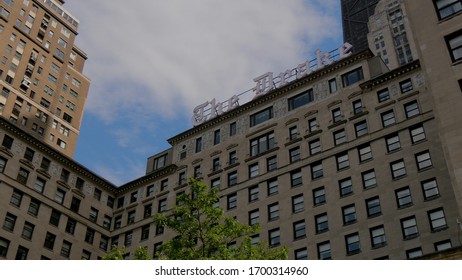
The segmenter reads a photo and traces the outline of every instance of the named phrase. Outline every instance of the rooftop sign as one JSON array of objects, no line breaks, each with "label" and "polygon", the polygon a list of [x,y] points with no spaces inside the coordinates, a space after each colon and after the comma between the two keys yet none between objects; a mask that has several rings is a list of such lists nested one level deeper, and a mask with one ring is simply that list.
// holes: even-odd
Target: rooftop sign
[{"label": "rooftop sign", "polygon": [[224,102],[217,102],[214,97],[211,101],[207,101],[197,106],[193,110],[192,120],[193,126],[199,125],[239,106],[239,97],[244,94],[251,92],[254,92],[254,99],[264,95],[272,90],[283,86],[292,81],[302,78],[335,62],[335,57],[338,57],[338,61],[351,55],[352,44],[344,43],[336,50],[329,52],[322,53],[320,49],[315,50],[316,58],[310,61],[307,60],[296,67],[285,71],[276,76],[271,72],[266,73],[252,80],[256,83],[255,87],[245,92],[238,95],[234,95]]}]

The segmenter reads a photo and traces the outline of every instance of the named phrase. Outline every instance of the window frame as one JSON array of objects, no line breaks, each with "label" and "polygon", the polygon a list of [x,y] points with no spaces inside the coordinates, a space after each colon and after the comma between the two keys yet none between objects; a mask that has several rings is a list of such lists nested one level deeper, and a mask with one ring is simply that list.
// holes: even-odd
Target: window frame
[{"label": "window frame", "polygon": [[273,106],[271,106],[250,115],[250,127],[253,127],[263,123],[273,118],[274,117]]}]

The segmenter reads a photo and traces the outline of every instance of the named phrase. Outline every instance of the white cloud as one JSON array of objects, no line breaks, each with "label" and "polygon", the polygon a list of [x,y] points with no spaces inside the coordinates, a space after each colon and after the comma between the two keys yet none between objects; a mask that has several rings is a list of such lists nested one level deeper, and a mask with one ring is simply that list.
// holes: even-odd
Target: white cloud
[{"label": "white cloud", "polygon": [[[230,1],[208,0],[139,0],[135,1],[113,0],[88,0],[76,2],[69,1],[64,6],[81,21],[77,43],[89,56],[84,73],[92,79],[87,109],[109,123],[124,118],[132,120],[133,126],[138,126],[149,120],[153,121],[160,116],[172,118],[182,114],[189,115],[193,107],[215,97],[222,100],[253,87],[252,79],[268,71],[279,71],[293,67],[306,58],[311,58],[315,50],[324,39],[339,37],[340,31],[339,18],[334,17],[335,0],[321,1],[302,1],[238,0]],[[144,122],[137,119],[142,113]]]}]

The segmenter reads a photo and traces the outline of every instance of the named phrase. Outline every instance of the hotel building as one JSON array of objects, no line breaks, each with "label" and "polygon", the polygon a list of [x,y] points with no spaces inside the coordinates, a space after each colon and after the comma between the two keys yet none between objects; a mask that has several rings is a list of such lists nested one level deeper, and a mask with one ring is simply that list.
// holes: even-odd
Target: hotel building
[{"label": "hotel building", "polygon": [[[172,211],[178,195],[189,191],[187,177],[195,177],[220,190],[220,206],[226,214],[246,224],[260,223],[261,231],[252,239],[268,242],[272,247],[287,246],[290,259],[373,259],[460,258],[462,156],[459,106],[462,101],[461,87],[462,9],[460,1],[418,1],[403,1],[410,27],[405,33],[416,42],[412,60],[390,69],[381,57],[368,49],[348,55],[347,49],[340,49],[340,58],[321,65],[311,65],[313,70],[298,76],[280,76],[264,75],[267,79],[257,82],[255,98],[237,107],[235,95],[224,107],[226,111],[202,107],[204,114],[195,114],[195,126],[167,140],[172,147],[147,159],[146,175],[117,187],[71,159],[58,149],[5,118],[0,118],[0,259],[97,259],[106,254],[112,245],[125,246],[129,259],[138,246],[146,247],[153,257],[160,245],[175,235],[167,229],[156,227],[151,217],[155,213]],[[416,28],[425,25],[427,29]]]}]

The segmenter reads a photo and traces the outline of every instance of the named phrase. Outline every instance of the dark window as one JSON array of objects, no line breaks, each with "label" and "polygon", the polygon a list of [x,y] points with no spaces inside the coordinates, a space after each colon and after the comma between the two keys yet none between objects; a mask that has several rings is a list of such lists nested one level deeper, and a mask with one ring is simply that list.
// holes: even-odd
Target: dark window
[{"label": "dark window", "polygon": [[20,207],[21,205],[22,200],[23,196],[23,193],[17,190],[14,190],[12,195],[10,199],[10,204],[15,205],[13,206]]},{"label": "dark window", "polygon": [[237,171],[233,171],[228,174],[228,186],[232,186],[237,184],[238,182],[238,176]]},{"label": "dark window", "polygon": [[398,208],[402,208],[407,206],[412,205],[412,199],[411,192],[409,187],[406,187],[398,189],[395,192]]},{"label": "dark window", "polygon": [[364,120],[354,124],[356,137],[360,137],[364,135],[368,134],[368,128],[366,120]]},{"label": "dark window", "polygon": [[339,181],[340,196],[343,197],[349,195],[353,193],[353,189],[352,182],[351,178],[347,178]]},{"label": "dark window", "polygon": [[267,159],[267,169],[268,173],[269,171],[276,170],[277,168],[277,156],[272,156]]},{"label": "dark window", "polygon": [[268,231],[269,241],[269,245],[272,247],[280,245],[280,232],[279,228],[277,228]]},{"label": "dark window", "polygon": [[302,220],[293,223],[293,227],[294,239],[300,239],[306,237],[306,225],[304,220]]},{"label": "dark window", "polygon": [[405,218],[404,218],[400,220],[403,236],[404,239],[408,239],[416,237],[419,234],[415,217],[413,216]]},{"label": "dark window", "polygon": [[291,172],[291,187],[295,187],[301,185],[302,183],[302,173],[300,169],[298,169],[296,170]]},{"label": "dark window", "polygon": [[270,205],[268,205],[268,220],[270,221],[279,219],[279,205],[278,203],[274,203]]},{"label": "dark window", "polygon": [[315,216],[316,233],[319,234],[328,231],[328,218],[327,213],[323,213]]},{"label": "dark window", "polygon": [[91,228],[89,228],[87,227],[85,238],[85,242],[92,244],[94,240],[95,232],[95,230]]},{"label": "dark window", "polygon": [[358,233],[354,233],[346,236],[345,235],[346,249],[348,255],[360,253],[361,249],[360,244],[359,235]]},{"label": "dark window", "polygon": [[363,78],[363,72],[361,67],[359,67],[341,76],[343,85],[343,87],[346,87],[356,83],[362,80]]},{"label": "dark window", "polygon": [[345,225],[347,225],[356,222],[357,219],[355,205],[353,204],[350,205],[342,207],[343,221]]},{"label": "dark window", "polygon": [[27,258],[27,254],[28,256],[29,249],[26,248],[22,246],[18,246],[18,247],[16,255],[15,260],[26,260]]},{"label": "dark window", "polygon": [[462,60],[462,30],[457,31],[457,32],[450,35],[446,36],[446,41],[451,58],[453,62],[458,62]]},{"label": "dark window", "polygon": [[337,91],[337,83],[335,78],[331,79],[328,81],[329,85],[329,92],[332,93],[333,93]]},{"label": "dark window", "polygon": [[360,162],[362,163],[366,161],[370,160],[373,158],[372,153],[371,147],[369,144],[365,144],[359,147],[358,148],[358,153]]},{"label": "dark window", "polygon": [[310,155],[313,155],[318,153],[321,152],[321,144],[320,139],[315,139],[309,142]]},{"label": "dark window", "polygon": [[44,247],[48,249],[53,250],[54,244],[56,239],[56,235],[53,234],[49,232],[47,232],[44,243]]},{"label": "dark window", "polygon": [[341,112],[340,108],[336,108],[331,111],[332,117],[332,122],[335,123],[339,122],[343,120],[343,116]]},{"label": "dark window", "polygon": [[258,163],[253,164],[249,165],[248,170],[249,168],[249,178],[251,178],[255,177],[259,175],[259,167]]},{"label": "dark window", "polygon": [[382,113],[381,114],[381,118],[383,127],[386,127],[391,125],[395,123],[396,122],[394,112],[393,110],[389,110],[389,111]]},{"label": "dark window", "polygon": [[288,103],[289,111],[296,109],[313,101],[314,100],[313,91],[314,90],[310,89],[302,93],[288,99]]},{"label": "dark window", "polygon": [[325,242],[317,244],[318,254],[318,259],[321,260],[328,260],[332,258],[331,253],[331,249],[330,242],[326,241],[328,242]]},{"label": "dark window", "polygon": [[250,211],[249,214],[249,225],[253,226],[254,225],[259,223],[259,212],[257,208],[256,210]]},{"label": "dark window", "polygon": [[462,1],[460,0],[435,0],[434,2],[437,10],[438,16],[440,20],[448,17],[461,11],[462,11]]},{"label": "dark window", "polygon": [[238,194],[234,193],[227,196],[227,208],[228,210],[233,209],[237,207],[237,195]]},{"label": "dark window", "polygon": [[214,158],[213,161],[212,171],[214,171],[214,172],[219,170],[221,166],[220,162],[220,158]]},{"label": "dark window", "polygon": [[378,101],[380,103],[390,99],[390,97],[389,93],[388,88],[384,88],[386,89],[379,90],[377,93]]},{"label": "dark window", "polygon": [[230,131],[230,136],[232,136],[236,135],[237,131],[237,127],[236,122],[232,122],[234,123],[231,123],[229,127]]},{"label": "dark window", "polygon": [[294,256],[295,260],[307,260],[308,258],[308,253],[306,248],[301,248],[294,250]]},{"label": "dark window", "polygon": [[40,206],[41,202],[35,199],[31,199],[28,210],[28,213],[32,215],[33,216],[37,216],[39,211]]},{"label": "dark window", "polygon": [[100,189],[96,188],[94,190],[94,195],[93,195],[96,200],[99,201],[101,200],[102,191]]},{"label": "dark window", "polygon": [[[149,197],[153,195],[154,193],[154,189],[155,191],[154,185],[149,185],[151,186],[147,186],[146,191],[146,197]],[[162,183],[161,184],[162,186]]]},{"label": "dark window", "polygon": [[273,118],[273,107],[270,107],[265,109],[250,116],[250,127],[252,127],[262,123],[268,120]]},{"label": "dark window", "polygon": [[17,178],[17,181],[23,184],[27,184],[28,177],[29,175],[29,171],[21,167],[20,167]]},{"label": "dark window", "polygon": [[289,128],[289,140],[292,140],[290,141],[297,139],[299,135],[298,131],[297,126],[294,126]]},{"label": "dark window", "polygon": [[397,179],[405,176],[406,175],[406,171],[405,164],[403,160],[400,160],[390,163],[391,173],[392,171],[392,177],[393,179]]},{"label": "dark window", "polygon": [[426,140],[426,136],[425,134],[424,127],[421,125],[417,125],[419,126],[415,126],[409,129],[412,140],[412,143],[415,144],[422,141]]},{"label": "dark window", "polygon": [[248,190],[249,194],[248,192],[249,198],[249,202],[253,202],[258,200],[259,198],[259,189],[258,185],[256,186],[250,187]]},{"label": "dark window", "polygon": [[68,241],[64,240],[62,246],[61,250],[60,255],[66,258],[69,258],[71,251],[72,245],[73,244]]},{"label": "dark window", "polygon": [[311,174],[312,180],[315,180],[320,178],[324,176],[323,171],[323,166],[321,161],[313,163],[310,166],[311,170]]},{"label": "dark window", "polygon": [[319,126],[316,118],[311,118],[313,119],[308,120],[308,124],[309,132],[311,133],[319,130]]},{"label": "dark window", "polygon": [[334,139],[334,143],[335,145],[339,145],[346,142],[346,133],[345,129],[341,129],[339,130],[334,132],[333,135]]},{"label": "dark window", "polygon": [[77,221],[71,218],[68,218],[66,225],[65,231],[68,233],[73,234],[74,234],[77,223]]},{"label": "dark window", "polygon": [[58,211],[54,209],[53,208],[50,218],[49,223],[55,226],[59,226],[60,216],[61,218],[61,213]]},{"label": "dark window", "polygon": [[11,149],[14,139],[8,135],[5,134],[2,142],[2,146],[3,146],[8,149]]},{"label": "dark window", "polygon": [[0,257],[6,257],[7,255],[10,242],[10,241],[1,237],[0,238]]},{"label": "dark window", "polygon": [[420,110],[417,101],[414,101],[404,104],[405,113],[407,118],[410,118],[416,116],[420,114]]},{"label": "dark window", "polygon": [[422,189],[424,196],[425,200],[429,200],[434,198],[439,197],[439,192],[438,185],[435,177],[431,179],[426,180],[422,182],[421,183]]},{"label": "dark window", "polygon": [[34,158],[35,151],[29,148],[26,148],[26,150],[24,154],[24,159],[25,159],[31,162],[33,161],[33,156]]},{"label": "dark window", "polygon": [[277,179],[274,179],[267,181],[267,190],[268,196],[271,195],[278,193],[278,183]]},{"label": "dark window", "polygon": [[436,231],[447,228],[447,224],[445,216],[445,214],[442,208],[438,208],[427,212],[430,224],[432,231]]},{"label": "dark window", "polygon": [[165,166],[166,165],[167,155],[165,154],[163,155],[162,155],[154,159],[154,170],[160,169],[161,168]]},{"label": "dark window", "polygon": [[143,226],[141,230],[141,240],[145,240],[149,238],[150,227],[149,223],[148,225]]},{"label": "dark window", "polygon": [[231,165],[236,164],[238,159],[237,156],[237,152],[235,151],[231,151],[229,154],[229,165]]},{"label": "dark window", "polygon": [[300,147],[296,147],[294,148],[293,148],[289,150],[290,160],[291,163],[298,161],[301,159],[300,151]]},{"label": "dark window", "polygon": [[427,169],[432,167],[432,163],[431,158],[429,151],[425,151],[415,155],[415,157],[417,165],[419,171]]},{"label": "dark window", "polygon": [[405,80],[400,82],[399,84],[401,92],[401,93],[405,93],[409,92],[413,90],[413,85],[411,79],[407,79]]},{"label": "dark window", "polygon": [[15,225],[17,218],[18,217],[10,213],[7,213],[5,217],[4,224],[3,223],[3,228],[8,231],[13,232],[14,230]]},{"label": "dark window", "polygon": [[36,226],[28,222],[25,222],[22,233],[21,237],[27,240],[31,240],[32,238],[35,227]]},{"label": "dark window", "polygon": [[366,202],[367,211],[368,217],[374,217],[380,215],[381,215],[381,210],[380,201],[379,197],[372,197],[374,198],[367,199]]},{"label": "dark window", "polygon": [[197,153],[201,151],[202,151],[202,137],[200,137],[196,139],[195,146],[195,152]]},{"label": "dark window", "polygon": [[351,104],[353,105],[353,109],[354,115],[356,115],[362,113],[363,113],[364,110],[361,99],[357,100],[356,100]]},{"label": "dark window", "polygon": [[326,201],[326,196],[325,189],[324,187],[320,187],[313,190],[313,201],[315,206],[317,206],[325,203]]},{"label": "dark window", "polygon": [[220,135],[221,136],[220,130],[218,129],[219,130],[215,130],[214,133],[214,145],[220,144],[221,139]]},{"label": "dark window", "polygon": [[303,194],[302,194],[292,197],[292,212],[295,213],[296,213],[304,211],[304,199]]},{"label": "dark window", "polygon": [[77,213],[79,210],[80,205],[81,201],[81,200],[75,197],[72,198],[70,209],[72,210],[72,211]]},{"label": "dark window", "polygon": [[344,169],[349,168],[350,164],[349,161],[349,157],[347,152],[346,152],[344,153],[343,153],[336,155],[337,170],[339,171]]},{"label": "dark window", "polygon": [[371,243],[372,247],[375,248],[380,247],[386,245],[386,243],[385,230],[383,226],[378,226],[370,229]]},{"label": "dark window", "polygon": [[[133,224],[135,222],[136,214],[136,210],[133,210],[129,212],[128,211],[127,224]],[[159,210],[161,209],[161,205],[163,204],[162,200],[159,200]],[[160,210],[159,212],[161,212]]]},{"label": "dark window", "polygon": [[250,140],[250,155],[253,156],[257,155],[266,151],[273,149],[275,146],[274,132],[270,132],[257,138]]},{"label": "dark window", "polygon": [[130,203],[133,203],[137,201],[138,196],[138,192],[136,190],[134,193],[133,191],[130,195]]},{"label": "dark window", "polygon": [[402,149],[401,148],[400,139],[398,134],[393,134],[391,135],[387,135],[385,139],[388,153],[389,152],[391,152]]}]

